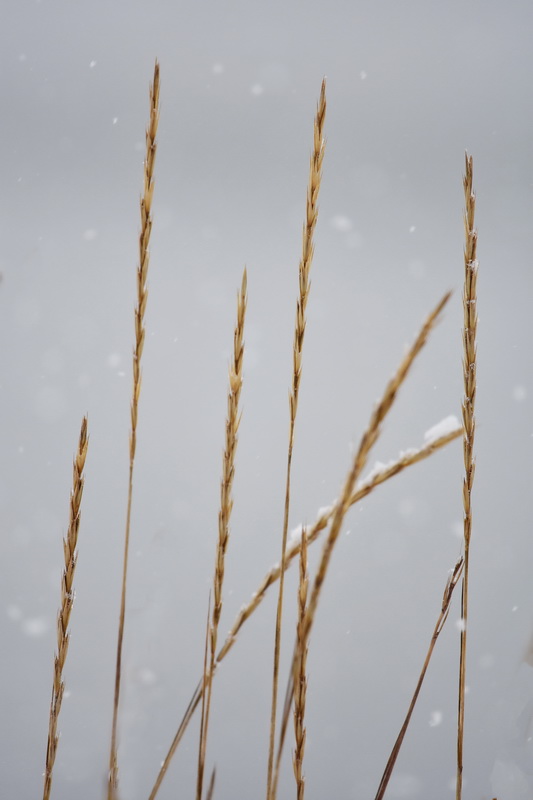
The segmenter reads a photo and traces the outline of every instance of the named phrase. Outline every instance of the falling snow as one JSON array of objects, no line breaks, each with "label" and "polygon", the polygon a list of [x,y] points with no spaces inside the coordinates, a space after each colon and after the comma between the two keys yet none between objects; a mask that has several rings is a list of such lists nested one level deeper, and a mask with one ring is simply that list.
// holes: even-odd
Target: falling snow
[{"label": "falling snow", "polygon": [[31,638],[38,638],[44,635],[49,630],[49,623],[47,619],[43,617],[36,617],[32,618],[29,618],[23,621],[21,627],[24,634]]},{"label": "falling snow", "polygon": [[524,386],[520,385],[516,385],[513,389],[513,399],[518,402],[521,402],[525,400],[527,396],[527,392]]},{"label": "falling snow", "polygon": [[431,712],[429,723],[429,727],[437,727],[441,724],[443,719],[443,713],[439,710],[435,710]]},{"label": "falling snow", "polygon": [[336,215],[330,219],[330,224],[333,229],[342,232],[350,232],[353,228],[353,222],[347,216],[341,215]]}]

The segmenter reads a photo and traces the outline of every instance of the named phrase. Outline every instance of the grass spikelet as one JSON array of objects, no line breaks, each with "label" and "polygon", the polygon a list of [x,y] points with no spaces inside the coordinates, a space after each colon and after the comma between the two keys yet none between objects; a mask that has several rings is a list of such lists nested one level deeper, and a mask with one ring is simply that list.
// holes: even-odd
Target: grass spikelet
[{"label": "grass spikelet", "polygon": [[463,427],[463,444],[465,475],[463,482],[463,501],[464,519],[463,538],[465,563],[462,584],[460,654],[459,675],[456,800],[461,800],[462,792],[464,724],[465,702],[468,601],[469,559],[472,519],[471,495],[474,481],[475,466],[474,457],[476,377],[477,289],[477,232],[475,228],[475,195],[473,191],[473,158],[465,153],[465,174],[463,182],[465,200],[464,227],[465,231],[463,308],[464,312],[463,347],[463,362],[464,396],[462,405]]},{"label": "grass spikelet", "polygon": [[57,653],[54,658],[54,671],[49,721],[49,727],[44,778],[43,800],[49,800],[51,789],[53,772],[58,742],[57,726],[64,692],[63,671],[68,651],[70,636],[68,628],[74,600],[73,582],[77,560],[77,547],[84,482],[83,472],[88,448],[88,427],[87,416],[82,421],[77,451],[73,462],[73,485],[70,497],[70,510],[68,531],[63,541],[64,563],[61,585],[61,604],[57,619]]},{"label": "grass spikelet", "polygon": [[271,793],[276,721],[277,695],[278,691],[284,582],[288,525],[290,506],[290,493],[291,471],[295,424],[298,403],[302,364],[302,354],[306,323],[306,309],[310,286],[310,273],[314,248],[313,238],[318,216],[318,196],[320,187],[325,144],[323,134],[326,110],[325,80],[323,80],[314,123],[314,143],[310,163],[310,169],[306,205],[306,218],[303,229],[303,239],[302,256],[299,266],[299,294],[297,306],[293,350],[293,370],[291,391],[289,396],[290,418],[282,543],[280,563],[281,567],[276,619],[269,746],[267,781],[267,800]]},{"label": "grass spikelet", "polygon": [[296,645],[296,657],[294,667],[294,684],[295,688],[294,707],[295,748],[293,756],[293,767],[297,790],[297,800],[304,800],[305,784],[303,773],[303,761],[305,749],[306,732],[305,725],[305,711],[307,688],[307,672],[306,668],[308,645],[304,640],[304,630],[307,601],[308,580],[307,563],[307,534],[304,526],[302,531],[299,567],[298,602],[298,615]]},{"label": "grass spikelet", "polygon": [[144,166],[144,188],[140,203],[141,228],[139,239],[139,263],[137,271],[137,302],[134,314],[135,318],[135,342],[133,356],[133,385],[131,407],[131,424],[129,446],[129,478],[121,592],[116,661],[112,727],[109,762],[108,789],[107,800],[116,800],[118,783],[117,734],[118,713],[120,697],[122,648],[124,634],[127,580],[134,465],[137,437],[138,406],[141,388],[141,361],[145,337],[144,318],[148,296],[147,281],[149,262],[149,244],[152,226],[151,211],[154,187],[154,169],[156,153],[156,139],[159,117],[159,100],[160,82],[159,65],[156,60],[154,70],[153,82],[150,88],[150,117],[146,135],[146,156]]},{"label": "grass spikelet", "polygon": [[247,300],[247,273],[245,268],[237,301],[237,320],[234,332],[233,358],[229,370],[229,385],[225,431],[225,442],[221,486],[221,500],[218,521],[218,535],[213,590],[214,601],[209,640],[209,666],[204,679],[204,695],[206,693],[205,714],[201,740],[197,787],[197,800],[201,799],[208,729],[219,625],[222,609],[222,594],[225,566],[225,558],[230,532],[230,520],[233,504],[232,492],[240,417],[239,404],[243,380],[244,328]]},{"label": "grass spikelet", "polygon": [[465,559],[461,555],[449,575],[443,595],[441,609],[436,623],[425,659],[407,714],[391,752],[374,800],[382,800],[384,796],[397,759],[415,706],[431,659],[436,642],[443,628],[448,616],[450,605],[454,590],[461,576]]}]

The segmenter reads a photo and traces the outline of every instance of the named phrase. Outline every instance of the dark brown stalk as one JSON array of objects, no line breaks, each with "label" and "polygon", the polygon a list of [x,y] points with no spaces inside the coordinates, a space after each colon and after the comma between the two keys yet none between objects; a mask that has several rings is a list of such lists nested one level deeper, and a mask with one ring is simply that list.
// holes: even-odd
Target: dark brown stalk
[{"label": "dark brown stalk", "polygon": [[118,783],[117,740],[117,729],[122,670],[121,665],[125,619],[127,578],[134,468],[137,434],[138,407],[141,388],[141,360],[145,337],[144,318],[148,294],[147,281],[149,262],[149,244],[152,225],[151,211],[154,187],[154,168],[156,153],[156,137],[159,118],[159,95],[160,87],[159,64],[156,60],[153,81],[150,89],[150,119],[146,134],[146,157],[144,165],[144,189],[140,204],[141,228],[139,239],[139,263],[137,271],[137,302],[134,314],[135,322],[135,344],[133,354],[133,386],[131,406],[131,424],[129,446],[129,474],[127,508],[123,560],[123,566],[116,661],[112,728],[109,761],[108,788],[107,800],[116,800]]},{"label": "dark brown stalk", "polygon": [[464,571],[462,584],[460,655],[459,677],[456,800],[462,799],[463,751],[465,700],[468,603],[469,560],[472,518],[471,496],[474,480],[475,467],[474,454],[476,382],[477,282],[478,262],[476,257],[477,245],[477,232],[475,228],[475,195],[473,191],[473,159],[465,153],[465,174],[463,182],[465,201],[464,226],[465,232],[463,309],[464,313],[463,348],[463,364],[464,396],[462,405],[463,425],[463,444],[465,475],[463,480],[464,538]]},{"label": "dark brown stalk", "polygon": [[61,585],[61,604],[57,619],[57,653],[54,658],[54,670],[44,778],[43,800],[49,800],[51,791],[53,771],[58,743],[57,725],[64,693],[63,670],[67,656],[70,637],[68,627],[74,600],[73,582],[77,560],[77,546],[84,481],[83,472],[88,448],[87,417],[83,417],[77,450],[73,465],[73,486],[70,496],[70,510],[68,531],[63,541],[64,563]]},{"label": "dark brown stalk", "polygon": [[323,80],[314,123],[314,146],[310,161],[310,169],[306,205],[306,218],[303,229],[303,243],[302,256],[299,266],[299,293],[297,306],[293,350],[293,371],[291,392],[289,396],[290,418],[283,528],[280,565],[280,575],[275,634],[269,748],[266,798],[270,799],[275,741],[276,718],[281,640],[281,632],[288,524],[290,507],[290,493],[291,471],[295,424],[299,395],[302,364],[302,355],[306,323],[306,308],[310,287],[310,272],[314,249],[313,237],[318,215],[318,198],[320,186],[325,145],[323,134],[326,110],[325,80]]},{"label": "dark brown stalk", "polygon": [[382,777],[374,800],[382,800],[384,796],[405,736],[415,706],[430,662],[435,645],[447,619],[453,592],[462,574],[464,559],[461,555],[448,578],[443,596],[440,613],[436,623],[425,659],[406,717],[393,747]]}]

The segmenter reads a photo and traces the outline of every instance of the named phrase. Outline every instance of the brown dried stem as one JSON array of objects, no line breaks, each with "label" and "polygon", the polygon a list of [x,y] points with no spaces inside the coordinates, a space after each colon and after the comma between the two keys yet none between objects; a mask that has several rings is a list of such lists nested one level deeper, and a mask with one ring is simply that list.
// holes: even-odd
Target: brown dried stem
[{"label": "brown dried stem", "polygon": [[472,523],[471,493],[473,486],[475,469],[474,452],[475,423],[476,370],[477,294],[477,281],[478,263],[476,255],[477,247],[477,232],[474,226],[475,214],[475,195],[473,191],[473,159],[465,153],[465,175],[463,181],[465,200],[464,225],[465,232],[463,308],[464,312],[463,353],[464,396],[462,405],[463,427],[463,445],[465,476],[463,482],[464,538],[464,571],[462,584],[460,655],[459,677],[456,800],[461,800],[462,794],[463,756],[466,668],[468,600],[469,558]]},{"label": "brown dried stem", "polygon": [[153,82],[150,88],[150,119],[146,134],[146,157],[144,165],[144,189],[140,203],[141,229],[139,239],[139,263],[137,271],[137,303],[134,314],[135,320],[135,344],[133,354],[133,386],[131,408],[131,426],[129,444],[129,474],[127,508],[124,546],[121,594],[116,661],[113,715],[109,762],[108,789],[108,800],[116,800],[118,783],[117,742],[117,728],[121,681],[121,671],[122,650],[125,621],[126,597],[134,464],[137,438],[138,407],[141,388],[141,360],[145,337],[144,318],[148,294],[147,281],[149,262],[149,244],[152,225],[151,211],[154,188],[154,168],[156,153],[156,137],[159,118],[159,99],[160,85],[159,64],[155,61]]},{"label": "brown dried stem", "polygon": [[281,566],[276,619],[270,728],[266,798],[270,798],[275,740],[276,718],[283,603],[284,579],[288,525],[290,506],[290,493],[291,471],[295,423],[298,403],[302,364],[302,354],[306,323],[306,308],[310,287],[310,272],[314,249],[313,237],[318,215],[318,198],[320,187],[325,144],[323,134],[326,110],[325,80],[323,80],[314,123],[314,144],[310,162],[310,169],[306,203],[306,218],[303,229],[303,241],[302,256],[299,266],[299,295],[297,304],[293,352],[293,371],[291,392],[289,396],[290,412],[290,423],[287,462],[285,499],[281,552]]},{"label": "brown dried stem", "polygon": [[57,653],[54,658],[54,669],[44,779],[43,800],[49,800],[52,783],[52,778],[58,742],[57,726],[64,693],[63,671],[68,651],[70,636],[68,627],[74,599],[73,583],[77,559],[77,546],[84,481],[83,472],[88,448],[87,417],[85,416],[82,421],[77,451],[73,463],[73,486],[70,497],[69,528],[63,541],[64,563],[61,585],[61,604],[57,619]]},{"label": "brown dried stem", "polygon": [[225,566],[225,558],[230,532],[230,520],[233,504],[232,491],[235,468],[235,458],[238,440],[238,430],[240,422],[239,403],[243,380],[244,328],[247,299],[247,273],[245,268],[243,275],[241,286],[237,301],[237,320],[234,332],[233,358],[229,370],[228,410],[225,428],[225,442],[221,486],[221,500],[218,518],[218,535],[213,590],[214,600],[209,645],[209,668],[206,674],[204,695],[206,693],[205,722],[202,728],[200,747],[197,786],[197,800],[201,800],[208,730],[219,623],[222,610],[222,594]]},{"label": "brown dried stem", "polygon": [[443,596],[440,613],[436,623],[421,672],[403,724],[393,747],[382,777],[374,800],[382,800],[384,796],[404,739],[415,706],[430,662],[435,645],[447,619],[453,592],[462,574],[464,559],[461,555],[449,575]]}]

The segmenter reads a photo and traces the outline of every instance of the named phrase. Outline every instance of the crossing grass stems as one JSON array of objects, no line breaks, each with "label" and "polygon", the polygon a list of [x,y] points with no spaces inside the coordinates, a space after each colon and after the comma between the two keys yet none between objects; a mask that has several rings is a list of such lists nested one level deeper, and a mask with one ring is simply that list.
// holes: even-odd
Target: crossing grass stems
[{"label": "crossing grass stems", "polygon": [[[216,796],[216,769],[212,766],[205,794],[203,790],[209,720],[215,675],[245,625],[274,584],[279,584],[274,651],[274,671],[266,800],[274,800],[290,713],[294,716],[293,768],[296,800],[305,800],[305,710],[314,693],[309,694],[306,664],[310,635],[322,589],[343,521],[350,508],[391,478],[418,463],[425,462],[439,450],[462,436],[465,471],[463,494],[464,510],[464,552],[448,577],[437,621],[409,708],[377,789],[376,800],[384,796],[411,718],[438,637],[447,619],[454,588],[462,580],[462,625],[458,703],[458,731],[457,800],[461,800],[463,761],[464,708],[469,551],[472,522],[471,494],[474,474],[473,446],[475,427],[474,408],[476,387],[477,263],[476,255],[477,235],[474,226],[475,199],[472,187],[473,158],[466,156],[465,193],[465,281],[463,299],[465,323],[463,340],[464,387],[463,422],[415,450],[409,450],[363,479],[362,475],[370,452],[381,434],[382,424],[418,354],[425,346],[451,295],[447,293],[423,322],[419,332],[372,412],[336,501],[321,510],[315,522],[301,529],[301,537],[288,540],[291,465],[295,423],[302,373],[302,349],[306,324],[305,312],[309,291],[309,274],[313,253],[313,238],[318,216],[318,198],[324,153],[324,128],[327,90],[323,81],[316,113],[303,236],[303,252],[298,272],[299,287],[293,349],[293,376],[290,394],[290,426],[281,561],[269,570],[249,602],[241,609],[222,645],[218,647],[218,630],[223,607],[223,582],[229,539],[240,410],[239,405],[245,358],[245,316],[247,300],[247,274],[245,269],[238,295],[233,354],[229,372],[228,406],[225,433],[215,566],[205,638],[205,652],[202,673],[155,779],[149,800],[155,799],[185,731],[199,705],[201,712],[196,798],[210,800]],[[157,131],[159,116],[160,69],[156,61],[151,87],[141,212],[133,368],[129,476],[123,570],[107,790],[107,800],[118,800],[119,770],[117,726],[122,672],[122,643],[127,609],[126,600],[128,552],[141,378],[141,361],[144,345],[144,317],[147,301],[147,283]],[[83,419],[74,465],[74,475],[70,503],[70,523],[64,542],[64,567],[57,627],[58,650],[54,658],[52,692],[42,800],[51,798],[53,769],[58,745],[58,722],[64,690],[63,673],[70,634],[68,629],[74,597],[73,587],[88,441],[87,418]],[[291,670],[288,676],[276,757],[274,757],[284,574],[299,556],[298,610]],[[314,578],[309,575],[307,549],[323,537],[322,552]]]}]

